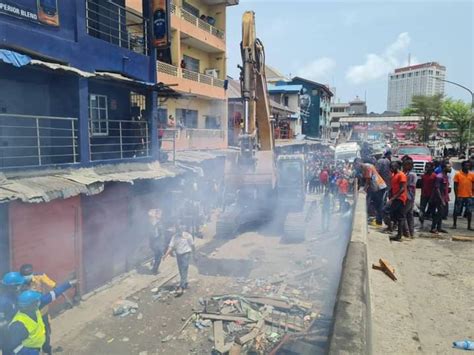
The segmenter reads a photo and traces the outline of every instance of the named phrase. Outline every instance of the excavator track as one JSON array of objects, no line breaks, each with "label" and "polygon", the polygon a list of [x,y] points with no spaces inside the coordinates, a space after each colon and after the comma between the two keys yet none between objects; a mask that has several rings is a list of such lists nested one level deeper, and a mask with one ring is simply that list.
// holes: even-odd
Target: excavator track
[{"label": "excavator track", "polygon": [[296,243],[305,241],[306,221],[305,223],[306,218],[305,214],[302,210],[301,212],[296,212],[288,213],[285,220],[283,228],[283,232],[282,241],[288,243]]}]

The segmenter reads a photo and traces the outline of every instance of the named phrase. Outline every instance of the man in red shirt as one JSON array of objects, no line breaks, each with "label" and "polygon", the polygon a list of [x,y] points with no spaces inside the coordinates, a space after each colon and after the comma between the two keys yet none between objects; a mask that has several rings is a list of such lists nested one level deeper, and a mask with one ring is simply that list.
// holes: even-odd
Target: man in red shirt
[{"label": "man in red shirt", "polygon": [[431,162],[427,162],[425,166],[425,172],[421,178],[421,185],[420,206],[420,210],[419,219],[422,227],[426,217],[431,218],[432,216],[432,211],[431,204],[429,203],[432,197],[433,193],[434,186],[436,179],[436,175],[434,172],[434,166]]},{"label": "man in red shirt", "polygon": [[321,186],[324,193],[324,190],[328,188],[329,175],[328,170],[325,166],[321,172],[319,176]]},{"label": "man in red shirt", "polygon": [[400,164],[396,161],[391,163],[391,170],[393,174],[392,176],[391,183],[390,198],[387,203],[390,207],[390,212],[392,220],[396,221],[398,226],[397,232],[397,236],[389,239],[396,241],[401,241],[401,239],[405,222],[405,205],[408,198],[407,191],[407,178],[405,174],[400,171]]}]

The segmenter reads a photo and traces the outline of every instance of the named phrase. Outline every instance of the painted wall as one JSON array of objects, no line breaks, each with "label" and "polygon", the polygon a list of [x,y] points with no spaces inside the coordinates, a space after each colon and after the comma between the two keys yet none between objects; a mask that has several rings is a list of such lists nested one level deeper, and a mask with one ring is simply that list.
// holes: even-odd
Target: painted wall
[{"label": "painted wall", "polygon": [[310,100],[310,105],[308,111],[309,115],[308,117],[302,116],[303,121],[302,126],[302,133],[308,136],[313,137],[319,137],[321,133],[320,130],[321,121],[320,114],[320,107],[321,103],[320,92],[320,87],[312,85],[304,81],[293,79],[290,84],[298,84],[303,86],[305,93],[309,96]]},{"label": "painted wall", "polygon": [[[148,57],[88,35],[86,28],[86,0],[70,0],[66,1],[58,1],[58,8],[60,27],[47,26],[30,21],[13,17],[0,13],[0,41],[3,47],[10,48],[42,57],[46,60],[50,58],[70,65],[86,71],[92,71],[96,70],[120,72],[144,81],[154,81],[155,77],[149,68],[155,64]],[[36,0],[17,0],[15,4],[29,8],[36,8]],[[114,2],[124,6],[124,0]]]}]

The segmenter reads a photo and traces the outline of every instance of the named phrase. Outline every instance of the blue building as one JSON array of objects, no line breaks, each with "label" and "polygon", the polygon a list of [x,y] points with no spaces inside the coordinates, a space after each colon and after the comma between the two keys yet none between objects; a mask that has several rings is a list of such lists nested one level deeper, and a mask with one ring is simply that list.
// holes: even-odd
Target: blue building
[{"label": "blue building", "polygon": [[327,86],[310,80],[299,77],[295,77],[288,83],[295,85],[302,85],[303,89],[301,100],[301,102],[302,133],[310,137],[318,137],[328,139],[330,136],[330,101],[333,94]]},{"label": "blue building", "polygon": [[0,3],[0,170],[19,169],[61,165],[88,166],[98,162],[109,162],[141,159],[152,160],[158,150],[157,125],[157,93],[165,91],[162,85],[157,85],[156,72],[156,51],[151,48],[149,0],[143,0],[143,16],[125,7],[125,0],[18,0]]},{"label": "blue building", "polygon": [[274,117],[275,123],[275,139],[291,139],[302,133],[302,129],[300,109],[301,103],[301,97],[303,90],[303,85],[293,85],[285,81],[279,81],[274,84],[268,84],[268,90],[271,100],[281,105],[285,108],[295,113],[282,116]]}]

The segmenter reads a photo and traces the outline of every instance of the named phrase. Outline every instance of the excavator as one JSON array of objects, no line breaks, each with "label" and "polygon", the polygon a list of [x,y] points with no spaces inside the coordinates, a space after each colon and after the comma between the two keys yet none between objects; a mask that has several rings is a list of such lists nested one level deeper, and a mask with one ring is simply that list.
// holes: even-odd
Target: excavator
[{"label": "excavator", "polygon": [[303,240],[305,232],[305,160],[303,155],[276,155],[273,133],[273,123],[270,116],[269,101],[265,71],[265,52],[263,44],[256,36],[255,13],[248,11],[243,14],[242,29],[240,80],[243,105],[243,118],[242,131],[239,137],[240,149],[233,157],[226,159],[225,196],[231,196],[231,202],[225,206],[217,221],[216,233],[219,238],[231,238],[244,228],[277,221],[281,223],[278,230],[282,232],[284,240],[290,242]]}]

